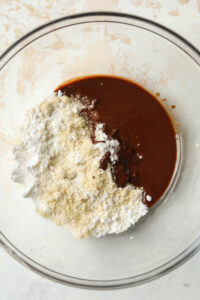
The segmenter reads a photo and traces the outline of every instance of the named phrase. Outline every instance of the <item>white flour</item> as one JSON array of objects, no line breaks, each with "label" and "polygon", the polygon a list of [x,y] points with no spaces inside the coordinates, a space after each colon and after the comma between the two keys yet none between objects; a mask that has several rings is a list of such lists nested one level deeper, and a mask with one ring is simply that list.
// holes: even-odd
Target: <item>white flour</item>
[{"label": "white flour", "polygon": [[77,99],[65,97],[60,94],[58,96],[54,95],[29,112],[27,115],[21,134],[21,139],[18,145],[14,148],[14,153],[17,165],[13,173],[13,180],[20,183],[24,184],[26,188],[25,197],[30,197],[35,201],[37,211],[42,215],[48,218],[72,231],[75,237],[80,238],[91,236],[99,237],[109,233],[118,233],[127,230],[131,225],[136,223],[140,218],[146,214],[148,210],[146,205],[142,203],[143,189],[128,185],[123,188],[118,188],[113,180],[110,166],[105,171],[99,168],[100,161],[107,151],[111,152],[110,161],[115,162],[117,158],[118,140],[109,140],[107,136],[103,131],[103,124],[99,124],[96,129],[95,135],[97,140],[102,140],[106,142],[93,145],[90,137],[91,131],[90,124],[79,114],[83,106]]}]

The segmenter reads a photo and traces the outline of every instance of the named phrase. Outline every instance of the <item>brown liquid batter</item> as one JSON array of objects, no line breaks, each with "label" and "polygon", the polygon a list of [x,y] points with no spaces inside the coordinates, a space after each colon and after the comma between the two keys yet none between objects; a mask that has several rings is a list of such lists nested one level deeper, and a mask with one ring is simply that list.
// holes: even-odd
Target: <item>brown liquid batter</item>
[{"label": "brown liquid batter", "polygon": [[[86,97],[83,102],[89,106],[83,113],[89,118],[94,128],[96,123],[105,123],[105,131],[110,137],[118,139],[120,143],[118,154],[118,160],[113,167],[113,177],[118,187],[123,187],[128,183],[144,188],[146,195],[152,196],[152,201],[148,202],[144,196],[144,201],[150,208],[162,195],[168,186],[173,174],[176,160],[176,141],[174,128],[170,118],[164,108],[155,97],[140,86],[133,82],[125,79],[109,76],[91,76],[75,79],[64,83],[55,90],[60,90],[67,95]],[[110,162],[110,154],[106,153],[101,162],[100,167],[105,170]],[[93,109],[88,109],[94,98],[95,100]],[[91,137],[94,143],[102,141],[96,141],[93,133]]]}]

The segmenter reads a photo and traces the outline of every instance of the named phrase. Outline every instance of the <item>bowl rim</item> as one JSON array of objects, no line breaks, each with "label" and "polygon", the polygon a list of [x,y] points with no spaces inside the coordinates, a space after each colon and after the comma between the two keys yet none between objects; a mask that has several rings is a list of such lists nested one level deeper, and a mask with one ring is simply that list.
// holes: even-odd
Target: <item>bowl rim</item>
[{"label": "bowl rim", "polygon": [[[142,273],[138,275],[120,279],[108,280],[96,280],[80,278],[75,277],[59,273],[39,264],[22,252],[10,242],[1,230],[0,233],[0,244],[7,252],[9,254],[22,264],[33,271],[47,278],[60,283],[80,288],[97,289],[113,289],[134,286],[145,283],[158,278],[176,268],[187,260],[200,250],[200,236],[195,239],[188,247],[169,261],[161,265],[150,271]],[[23,42],[35,34],[55,24],[65,21],[76,20],[91,17],[109,17],[120,18],[125,21],[130,20],[140,21],[141,23],[145,23],[153,27],[153,29],[148,30],[166,39],[184,52],[200,67],[200,51],[193,45],[180,35],[168,28],[158,23],[139,16],[129,14],[104,11],[97,11],[93,12],[89,12],[71,15],[56,19],[37,27],[21,37],[3,52],[0,56],[0,72],[6,64],[20,51],[26,46],[38,38],[34,39],[23,47],[22,47],[12,54],[12,51]],[[126,22],[117,22],[128,25],[137,26]],[[170,36],[168,38],[160,33],[160,31]],[[99,22],[106,22],[106,20],[102,20]],[[74,25],[81,24],[78,22]],[[116,22],[112,20],[109,22]],[[93,19],[91,22],[95,22]],[[88,22],[82,22],[83,24]],[[5,63],[4,61],[8,57]]]}]

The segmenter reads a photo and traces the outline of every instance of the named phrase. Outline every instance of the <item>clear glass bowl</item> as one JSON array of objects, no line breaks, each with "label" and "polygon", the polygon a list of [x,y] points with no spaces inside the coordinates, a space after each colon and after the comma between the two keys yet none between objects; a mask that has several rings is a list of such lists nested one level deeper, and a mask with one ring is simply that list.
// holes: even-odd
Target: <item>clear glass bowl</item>
[{"label": "clear glass bowl", "polygon": [[[160,25],[136,16],[111,13],[88,13],[66,17],[53,21],[36,29],[23,37],[10,47],[0,58],[0,231],[0,244],[21,263],[40,274],[64,284],[69,284],[80,287],[108,289],[140,284],[159,277],[181,264],[199,249],[200,245],[200,122],[199,114],[200,108],[200,53],[181,37]],[[123,234],[107,236],[99,239],[75,240],[71,234],[35,213],[34,205],[30,199],[24,199],[22,195],[22,186],[11,181],[11,175],[13,164],[12,148],[16,141],[17,133],[24,118],[26,110],[41,101],[62,82],[73,77],[92,74],[107,74],[123,76],[135,80],[153,93],[159,92],[162,98],[166,98],[167,106],[176,105],[176,109],[170,111],[183,138],[183,161],[177,184],[168,199],[155,208],[136,226]]]}]

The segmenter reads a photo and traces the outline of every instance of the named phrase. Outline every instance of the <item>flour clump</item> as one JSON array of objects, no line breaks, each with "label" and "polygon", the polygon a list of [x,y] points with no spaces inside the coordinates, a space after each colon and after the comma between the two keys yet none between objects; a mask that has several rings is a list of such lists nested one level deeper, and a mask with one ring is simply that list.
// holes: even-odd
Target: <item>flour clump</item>
[{"label": "flour clump", "polygon": [[[80,99],[73,97],[68,97],[58,92],[28,112],[20,136],[20,140],[13,150],[17,164],[12,174],[13,180],[24,185],[26,189],[24,196],[34,199],[38,213],[71,231],[76,238],[83,238],[91,236],[99,237],[107,234],[124,232],[148,212],[147,206],[142,202],[144,190],[129,184],[124,187],[117,187],[112,174],[112,164],[117,161],[117,151],[119,144],[117,140],[109,138],[103,130],[105,124],[97,124],[95,131],[95,137],[102,142],[94,144],[91,139],[92,130],[90,122],[82,114],[84,106]],[[111,164],[104,170],[99,167],[102,159],[109,151]]]}]

